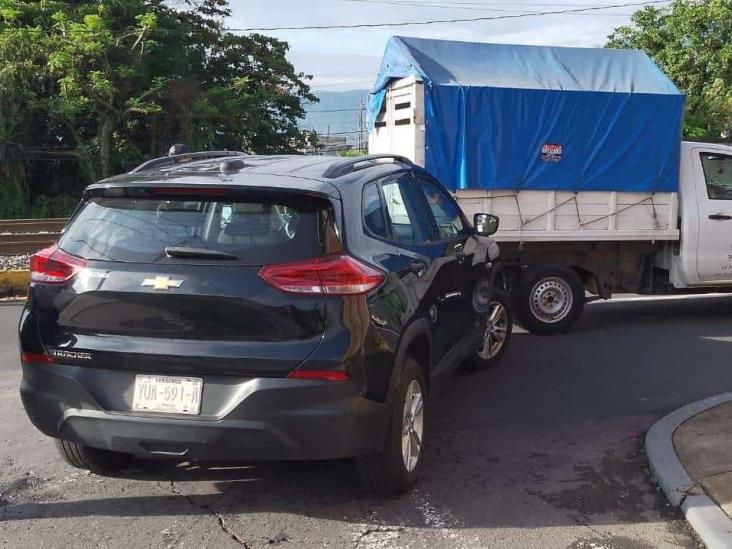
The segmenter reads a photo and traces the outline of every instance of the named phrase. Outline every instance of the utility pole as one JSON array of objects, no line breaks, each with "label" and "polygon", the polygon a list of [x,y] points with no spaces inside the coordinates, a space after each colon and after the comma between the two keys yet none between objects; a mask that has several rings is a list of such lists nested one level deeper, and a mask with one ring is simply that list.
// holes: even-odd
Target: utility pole
[{"label": "utility pole", "polygon": [[359,121],[358,144],[358,151],[360,155],[363,149],[362,143],[363,143],[362,139],[362,135],[364,130],[364,120],[363,116],[365,108],[362,98],[359,102]]}]

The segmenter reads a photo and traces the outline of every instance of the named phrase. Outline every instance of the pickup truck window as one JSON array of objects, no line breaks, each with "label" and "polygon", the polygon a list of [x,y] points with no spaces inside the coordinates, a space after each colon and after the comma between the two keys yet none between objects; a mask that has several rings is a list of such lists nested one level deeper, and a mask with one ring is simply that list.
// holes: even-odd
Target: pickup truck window
[{"label": "pickup truck window", "polygon": [[701,152],[700,157],[704,172],[708,198],[712,200],[732,200],[732,156],[708,152]]}]

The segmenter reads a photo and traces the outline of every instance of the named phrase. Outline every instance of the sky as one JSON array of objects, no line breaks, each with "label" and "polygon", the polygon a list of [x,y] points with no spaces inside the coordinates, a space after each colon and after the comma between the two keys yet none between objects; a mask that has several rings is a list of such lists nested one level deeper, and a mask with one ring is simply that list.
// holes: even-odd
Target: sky
[{"label": "sky", "polygon": [[[287,41],[290,45],[289,59],[298,71],[314,76],[311,82],[312,89],[339,91],[369,88],[375,80],[383,50],[389,37],[395,35],[486,42],[543,45],[601,47],[614,28],[627,23],[636,7],[616,7],[609,9],[571,14],[536,16],[504,20],[380,28],[332,30],[268,31],[262,33]],[[644,0],[460,0],[229,0],[233,14],[226,26],[240,28],[375,23],[498,16],[539,11],[553,11],[619,4],[637,3]]]}]

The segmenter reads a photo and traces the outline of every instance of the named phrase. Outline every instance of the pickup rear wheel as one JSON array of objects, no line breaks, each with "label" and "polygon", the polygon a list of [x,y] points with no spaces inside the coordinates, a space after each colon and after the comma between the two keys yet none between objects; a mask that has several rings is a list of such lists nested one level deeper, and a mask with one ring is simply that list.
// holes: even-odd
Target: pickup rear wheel
[{"label": "pickup rear wheel", "polygon": [[562,333],[568,330],[580,316],[584,307],[584,285],[575,271],[570,268],[562,266],[540,266],[527,268],[519,276],[513,290],[513,297],[516,313],[520,323],[532,333],[547,335]]}]

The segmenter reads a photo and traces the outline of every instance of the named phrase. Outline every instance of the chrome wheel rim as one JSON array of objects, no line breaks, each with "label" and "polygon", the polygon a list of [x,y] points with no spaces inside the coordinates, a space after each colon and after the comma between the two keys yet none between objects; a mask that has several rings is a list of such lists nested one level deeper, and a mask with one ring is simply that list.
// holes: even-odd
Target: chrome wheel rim
[{"label": "chrome wheel rim", "polygon": [[422,391],[418,380],[412,380],[407,387],[403,409],[402,436],[402,454],[405,467],[408,472],[413,472],[419,461],[422,444],[423,431],[424,425],[424,401]]},{"label": "chrome wheel rim", "polygon": [[566,281],[557,277],[549,277],[541,280],[534,285],[530,295],[530,305],[532,314],[538,319],[546,323],[556,323],[566,318],[569,314],[573,305],[573,296],[572,289]]},{"label": "chrome wheel rim", "polygon": [[508,317],[507,312],[503,304],[497,301],[491,301],[489,307],[489,312],[484,333],[482,347],[477,353],[480,358],[485,359],[490,359],[496,357],[501,351],[504,345],[508,331]]}]

